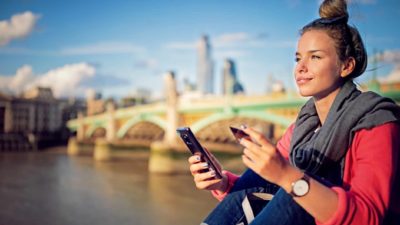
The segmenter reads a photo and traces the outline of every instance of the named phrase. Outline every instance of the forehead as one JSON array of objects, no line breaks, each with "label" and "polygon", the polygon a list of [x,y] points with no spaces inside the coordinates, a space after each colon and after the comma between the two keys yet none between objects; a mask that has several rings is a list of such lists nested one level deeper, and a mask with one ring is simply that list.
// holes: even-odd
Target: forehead
[{"label": "forehead", "polygon": [[335,52],[335,43],[333,39],[324,31],[320,30],[309,30],[311,31],[306,31],[300,38],[298,42],[297,49],[299,53],[319,50],[329,52]]}]

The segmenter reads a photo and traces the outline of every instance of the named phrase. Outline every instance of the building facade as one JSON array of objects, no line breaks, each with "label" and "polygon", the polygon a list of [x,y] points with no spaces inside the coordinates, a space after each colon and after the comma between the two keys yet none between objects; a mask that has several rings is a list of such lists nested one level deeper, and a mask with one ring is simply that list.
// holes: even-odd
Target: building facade
[{"label": "building facade", "polygon": [[[51,88],[37,87],[23,94],[19,97],[9,96],[0,94],[0,150],[31,150],[55,144],[68,139],[67,134],[62,133],[66,131],[66,121],[73,118],[70,116],[78,114],[70,107],[75,107],[66,101],[54,99]],[[82,110],[81,104],[80,108],[76,110]]]},{"label": "building facade", "polygon": [[211,47],[208,36],[204,35],[199,42],[197,48],[198,46],[198,50],[197,81],[197,89],[200,93],[205,94],[213,94],[214,92],[214,78],[213,69],[214,65],[211,54]]},{"label": "building facade", "polygon": [[242,85],[238,80],[237,76],[236,67],[234,61],[231,59],[226,59],[224,63],[222,78],[222,94],[224,95],[235,94],[244,93],[244,89]]}]

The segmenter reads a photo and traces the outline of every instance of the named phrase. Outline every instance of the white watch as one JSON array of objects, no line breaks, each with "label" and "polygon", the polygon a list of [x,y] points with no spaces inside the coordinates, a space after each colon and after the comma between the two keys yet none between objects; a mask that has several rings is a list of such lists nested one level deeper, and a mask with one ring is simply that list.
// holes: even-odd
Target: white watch
[{"label": "white watch", "polygon": [[300,197],[304,196],[309,192],[310,188],[310,178],[305,174],[304,173],[303,177],[298,180],[294,181],[292,184],[292,189],[290,193],[293,197]]}]

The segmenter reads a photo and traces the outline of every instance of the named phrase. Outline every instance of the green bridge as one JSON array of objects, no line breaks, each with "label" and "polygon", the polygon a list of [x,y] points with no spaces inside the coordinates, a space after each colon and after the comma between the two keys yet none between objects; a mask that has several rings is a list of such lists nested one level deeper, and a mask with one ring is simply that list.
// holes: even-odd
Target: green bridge
[{"label": "green bridge", "polygon": [[[68,149],[70,155],[87,154],[92,154],[96,160],[107,160],[119,155],[125,156],[129,152],[134,152],[134,149],[150,149],[150,171],[170,172],[177,170],[176,165],[171,159],[188,152],[176,133],[176,128],[183,126],[189,126],[204,146],[216,153],[239,154],[241,149],[230,132],[229,126],[238,127],[243,124],[253,127],[261,132],[272,141],[276,141],[290,124],[294,122],[298,112],[307,99],[294,94],[277,93],[263,96],[206,96],[202,98],[189,98],[179,97],[176,91],[174,79],[172,75],[166,82],[168,93],[165,101],[149,104],[117,109],[111,104],[107,106],[106,112],[97,115],[84,117],[80,116],[76,119],[68,122],[68,128],[76,133],[76,137],[70,139]],[[390,97],[400,103],[400,91],[389,90],[380,94]]]}]

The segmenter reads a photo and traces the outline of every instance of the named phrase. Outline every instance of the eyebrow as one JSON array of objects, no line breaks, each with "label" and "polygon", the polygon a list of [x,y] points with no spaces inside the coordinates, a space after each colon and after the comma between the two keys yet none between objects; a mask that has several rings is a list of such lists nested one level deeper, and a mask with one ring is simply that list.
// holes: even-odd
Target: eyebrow
[{"label": "eyebrow", "polygon": [[[309,50],[311,51],[307,51],[307,53],[311,53],[320,52],[326,52],[323,50]],[[295,53],[296,56],[300,55],[302,55],[298,52]]]}]

